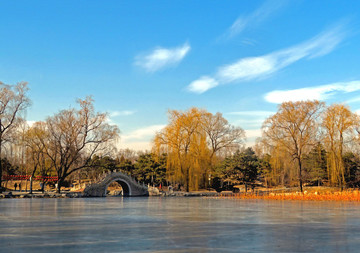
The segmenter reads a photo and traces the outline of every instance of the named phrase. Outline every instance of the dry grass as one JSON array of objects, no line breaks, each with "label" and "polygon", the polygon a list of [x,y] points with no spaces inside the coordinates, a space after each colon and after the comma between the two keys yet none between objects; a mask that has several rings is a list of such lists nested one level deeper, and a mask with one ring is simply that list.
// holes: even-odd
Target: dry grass
[{"label": "dry grass", "polygon": [[348,191],[338,192],[329,191],[321,193],[317,192],[310,192],[304,191],[304,193],[297,192],[293,193],[271,193],[264,195],[255,194],[251,193],[246,194],[242,193],[238,194],[221,194],[219,198],[245,199],[254,199],[275,200],[279,200],[312,201],[347,201],[360,202],[360,193],[357,189],[352,191]]}]

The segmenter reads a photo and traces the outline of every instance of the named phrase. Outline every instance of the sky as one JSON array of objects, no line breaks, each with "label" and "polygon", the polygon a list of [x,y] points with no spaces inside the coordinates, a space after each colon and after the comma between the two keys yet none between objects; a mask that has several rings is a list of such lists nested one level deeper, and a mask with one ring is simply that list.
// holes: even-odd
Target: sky
[{"label": "sky", "polygon": [[104,1],[82,0],[40,1],[0,0],[0,81],[9,84],[25,81],[29,83],[29,94],[32,104],[27,113],[28,122],[41,121],[63,109],[77,106],[76,99],[92,95],[95,101],[95,110],[109,113],[109,123],[118,125],[121,132],[119,147],[140,150],[150,149],[153,136],[168,123],[168,110],[186,110],[192,107],[199,107],[213,113],[220,112],[233,125],[242,127],[246,131],[247,145],[251,146],[260,135],[262,122],[276,111],[281,102],[317,99],[330,103],[347,103],[354,112],[360,112],[360,1],[352,0],[307,1],[303,0],[193,1],[130,1],[110,0]]}]

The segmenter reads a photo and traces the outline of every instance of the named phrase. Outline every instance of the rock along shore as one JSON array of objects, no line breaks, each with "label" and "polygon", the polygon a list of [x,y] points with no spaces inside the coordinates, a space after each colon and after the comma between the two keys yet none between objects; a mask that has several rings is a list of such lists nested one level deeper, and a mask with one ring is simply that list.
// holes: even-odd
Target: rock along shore
[{"label": "rock along shore", "polygon": [[31,194],[27,192],[6,192],[1,194],[0,195],[0,199],[3,198],[79,198],[83,197],[83,193],[81,192],[67,192],[61,193],[49,192],[41,193],[35,192]]},{"label": "rock along shore", "polygon": [[[0,199],[9,198],[86,198],[88,197],[83,194],[83,192],[64,192],[60,193],[52,192],[47,192],[43,193],[39,192],[34,192],[31,194],[27,192],[5,192],[0,194]],[[150,194],[150,196],[167,197],[215,197],[220,196],[220,194],[216,192],[160,192],[157,194]],[[110,197],[114,197],[112,196],[107,196]],[[118,196],[113,196],[116,197]]]}]

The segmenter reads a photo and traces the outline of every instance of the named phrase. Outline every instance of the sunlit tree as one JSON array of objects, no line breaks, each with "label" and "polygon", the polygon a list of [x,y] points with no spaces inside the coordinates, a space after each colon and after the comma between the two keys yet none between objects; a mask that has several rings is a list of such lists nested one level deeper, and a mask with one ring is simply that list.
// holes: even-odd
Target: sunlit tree
[{"label": "sunlit tree", "polygon": [[[42,176],[46,176],[50,173],[52,168],[51,161],[46,154],[46,141],[48,137],[48,134],[45,122],[36,122],[26,131],[24,133],[23,139],[23,144],[26,148],[27,164],[31,169],[31,178],[33,179],[36,173],[40,174]],[[30,193],[32,193],[33,188],[32,186],[33,180],[30,180]],[[43,184],[45,181],[43,179]]]},{"label": "sunlit tree", "polygon": [[80,169],[93,166],[92,161],[95,161],[91,158],[96,154],[107,154],[113,146],[111,144],[118,136],[119,131],[118,127],[107,123],[106,119],[107,115],[104,113],[96,113],[93,104],[93,100],[90,96],[83,100],[78,100],[81,109],[74,108],[61,111],[46,120],[48,135],[45,145],[46,147],[46,153],[51,160],[53,166],[57,172],[58,180],[58,193],[67,176]]},{"label": "sunlit tree", "polygon": [[298,178],[300,191],[303,191],[303,174],[302,176],[303,165],[302,165],[304,157],[313,145],[317,143],[317,139],[319,122],[319,116],[324,105],[324,103],[317,101],[301,101],[297,102],[285,102],[280,105],[278,111],[275,115],[269,117],[264,123],[262,128],[264,137],[266,137],[273,146],[280,145],[289,153],[294,161],[296,161],[298,169]]},{"label": "sunlit tree", "polygon": [[188,191],[194,186],[190,184],[194,181],[199,161],[195,161],[202,158],[196,152],[201,145],[204,149],[203,152],[208,153],[209,151],[206,145],[206,138],[205,134],[202,130],[202,123],[201,121],[202,111],[196,108],[192,108],[188,111],[184,112],[173,110],[169,111],[169,124],[161,132],[156,135],[154,142],[157,150],[163,149],[168,155],[168,175],[170,180],[179,182],[184,185],[186,190]]},{"label": "sunlit tree", "polygon": [[240,128],[231,126],[222,116],[220,113],[213,115],[207,111],[194,108],[184,112],[175,110],[169,110],[169,124],[160,132],[155,136],[154,143],[155,150],[159,153],[163,152],[168,154],[167,167],[167,172],[168,180],[172,182],[177,182],[185,186],[185,190],[198,189],[199,186],[204,187],[208,182],[215,156],[223,149],[230,149],[235,150],[239,148],[243,141],[244,137],[244,131]]},{"label": "sunlit tree", "polygon": [[339,185],[341,189],[346,185],[345,178],[346,173],[343,160],[344,150],[345,146],[354,140],[356,133],[356,123],[357,116],[346,106],[342,104],[333,104],[326,109],[323,116],[322,126],[324,130],[324,142],[328,152],[328,160],[329,178],[331,183]]},{"label": "sunlit tree", "polygon": [[3,146],[6,142],[11,141],[13,132],[19,125],[21,121],[23,115],[22,114],[30,104],[30,100],[27,96],[28,88],[26,82],[20,82],[15,85],[8,85],[0,82],[0,193],[2,189],[1,184],[3,168],[2,167],[2,152]]}]

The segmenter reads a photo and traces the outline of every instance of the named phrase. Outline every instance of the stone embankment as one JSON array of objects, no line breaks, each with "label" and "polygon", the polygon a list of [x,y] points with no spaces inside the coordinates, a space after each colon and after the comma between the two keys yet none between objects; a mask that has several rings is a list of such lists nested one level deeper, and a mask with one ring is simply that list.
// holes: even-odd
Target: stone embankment
[{"label": "stone embankment", "polygon": [[17,192],[15,193],[11,192],[7,192],[9,193],[4,193],[0,194],[0,199],[3,198],[79,198],[83,197],[83,193],[81,192],[76,192],[58,193],[53,192],[39,193],[35,193],[31,194],[26,192]]},{"label": "stone embankment", "polygon": [[[82,192],[70,192],[62,193],[48,192],[42,193],[36,192],[32,194],[25,192],[8,192],[0,194],[0,199],[5,198],[82,198],[89,197]],[[213,197],[220,196],[218,192],[181,192],[173,191],[175,192],[163,191],[159,191],[157,188],[151,187],[149,189],[149,196],[170,197]]]},{"label": "stone embankment", "polygon": [[160,196],[169,197],[215,197],[220,195],[218,194],[220,193],[211,191],[209,192],[204,191],[198,192],[179,192],[173,191],[175,192],[162,192],[161,191]]}]

